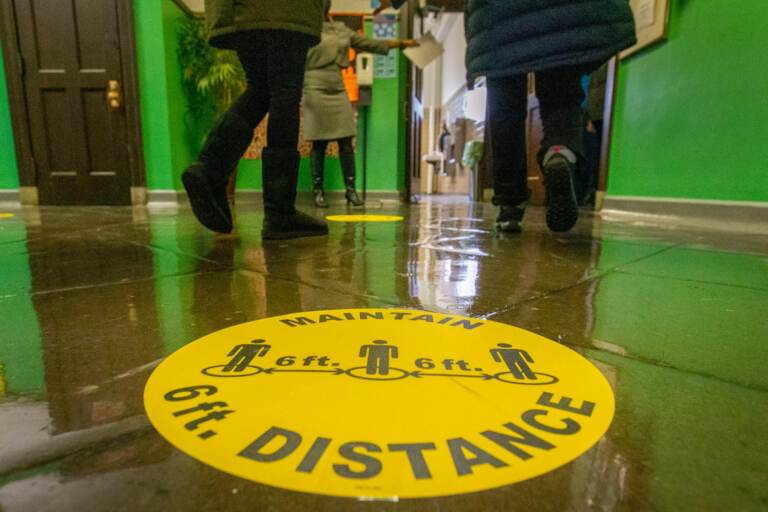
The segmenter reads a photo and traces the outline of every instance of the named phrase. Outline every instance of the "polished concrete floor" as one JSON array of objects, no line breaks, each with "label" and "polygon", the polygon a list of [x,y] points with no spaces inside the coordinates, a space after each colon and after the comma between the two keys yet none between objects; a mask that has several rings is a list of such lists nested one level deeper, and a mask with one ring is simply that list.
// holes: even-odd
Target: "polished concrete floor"
[{"label": "polished concrete floor", "polygon": [[[216,237],[199,227],[187,208],[77,208],[1,209],[0,230],[0,511],[389,511],[768,510],[768,234],[747,229],[731,232],[586,216],[572,233],[557,236],[546,231],[541,211],[531,210],[523,235],[499,237],[492,232],[494,209],[488,205],[443,201],[407,207],[391,204],[369,209],[369,213],[401,213],[406,221],[398,224],[333,224],[329,237],[263,244],[259,239],[260,209],[240,204],[237,235]],[[284,491],[238,479],[204,465],[178,451],[156,433],[143,415],[142,390],[150,372],[166,355],[204,334],[252,319],[314,309],[396,306],[466,314],[519,326],[558,341],[583,354],[603,371],[614,389],[618,409],[606,437],[579,459],[543,476],[505,488],[461,496],[390,503],[363,502]]]}]

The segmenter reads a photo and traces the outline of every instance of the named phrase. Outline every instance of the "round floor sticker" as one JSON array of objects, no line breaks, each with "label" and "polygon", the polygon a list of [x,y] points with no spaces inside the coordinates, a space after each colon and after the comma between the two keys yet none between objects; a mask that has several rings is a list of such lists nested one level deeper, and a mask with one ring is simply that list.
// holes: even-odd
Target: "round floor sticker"
[{"label": "round floor sticker", "polygon": [[332,215],[325,218],[326,220],[334,222],[399,222],[405,219],[401,216],[391,215],[368,215],[363,214],[359,215]]},{"label": "round floor sticker", "polygon": [[199,339],[169,356],[152,374],[145,388],[145,408],[154,427],[184,453],[221,470],[263,484],[316,494],[375,499],[430,497],[458,494],[505,486],[543,474],[572,461],[594,445],[608,429],[614,414],[614,393],[601,372],[581,355],[553,341],[521,329],[491,321],[413,310],[385,309],[353,309],[297,313],[234,326]]},{"label": "round floor sticker", "polygon": [[0,213],[0,219],[9,219],[15,217],[15,215],[11,213]]}]

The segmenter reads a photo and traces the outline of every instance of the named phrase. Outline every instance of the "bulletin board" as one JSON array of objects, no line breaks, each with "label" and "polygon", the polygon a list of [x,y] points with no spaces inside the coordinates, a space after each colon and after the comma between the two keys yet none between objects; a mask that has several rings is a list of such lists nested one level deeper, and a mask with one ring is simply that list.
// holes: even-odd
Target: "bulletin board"
[{"label": "bulletin board", "polygon": [[668,27],[670,0],[630,0],[635,19],[638,40],[637,44],[620,53],[619,57],[623,59],[645,48],[662,40],[666,39]]}]

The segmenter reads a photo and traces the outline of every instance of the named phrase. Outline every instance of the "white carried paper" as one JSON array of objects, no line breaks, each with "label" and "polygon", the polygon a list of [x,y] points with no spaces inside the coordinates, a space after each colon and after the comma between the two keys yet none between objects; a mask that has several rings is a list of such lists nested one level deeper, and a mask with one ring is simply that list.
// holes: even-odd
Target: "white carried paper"
[{"label": "white carried paper", "polygon": [[444,53],[444,47],[433,37],[431,33],[428,33],[418,40],[419,46],[412,48],[408,48],[403,51],[405,55],[413,64],[422,69],[439,57]]}]

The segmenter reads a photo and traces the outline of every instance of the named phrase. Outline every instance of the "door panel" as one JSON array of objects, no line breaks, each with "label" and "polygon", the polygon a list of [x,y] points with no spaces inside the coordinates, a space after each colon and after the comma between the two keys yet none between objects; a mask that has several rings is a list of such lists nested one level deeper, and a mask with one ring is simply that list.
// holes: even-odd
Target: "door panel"
[{"label": "door panel", "polygon": [[[20,48],[24,64],[24,84],[33,155],[41,204],[130,204],[131,175],[130,171],[128,130],[122,85],[122,57],[116,0],[14,0]],[[119,105],[110,106],[107,101],[108,84],[114,80],[121,95]]]},{"label": "door panel", "polygon": [[[421,141],[423,125],[423,71],[409,63],[408,71],[406,112],[407,120],[407,149],[406,176],[407,198],[409,202],[415,203],[419,201],[421,193],[421,156],[422,150]],[[423,19],[420,18],[420,23],[416,25],[415,20],[416,2],[406,2],[401,11],[401,32],[400,37],[418,39],[423,32]]]},{"label": "door panel", "polygon": [[411,76],[410,91],[410,101],[408,155],[409,159],[408,163],[409,175],[409,200],[414,203],[418,202],[421,194],[422,143],[422,137],[424,113],[423,102],[423,84],[424,82],[423,71],[414,65],[411,65],[410,78]]}]

